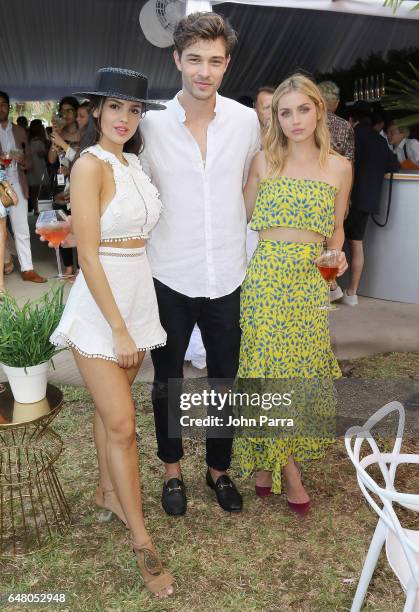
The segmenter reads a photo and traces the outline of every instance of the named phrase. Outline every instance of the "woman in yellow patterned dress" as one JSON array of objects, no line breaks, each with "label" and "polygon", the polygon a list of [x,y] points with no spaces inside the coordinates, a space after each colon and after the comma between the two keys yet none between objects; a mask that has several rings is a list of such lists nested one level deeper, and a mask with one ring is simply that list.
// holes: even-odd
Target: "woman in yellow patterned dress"
[{"label": "woman in yellow patterned dress", "polygon": [[[242,287],[241,308],[242,338],[238,379],[288,379],[289,392],[295,386],[292,404],[303,420],[303,427],[286,436],[238,434],[235,449],[243,476],[256,475],[256,493],[262,497],[271,493],[281,494],[283,477],[289,507],[299,514],[306,514],[310,504],[309,496],[303,486],[297,462],[320,458],[333,439],[333,434],[321,436],[310,418],[334,415],[336,401],[327,390],[333,387],[333,380],[342,374],[331,350],[327,310],[320,309],[327,299],[328,285],[322,278],[315,263],[326,243],[327,249],[338,251],[338,276],[347,268],[345,255],[341,251],[344,240],[343,221],[349,195],[352,177],[351,162],[330,150],[330,138],[326,122],[326,107],[317,86],[305,76],[296,74],[281,83],[273,95],[271,122],[262,151],[254,158],[245,189],[247,215],[253,230],[259,231],[259,243],[251,261]],[[315,389],[314,409],[309,394]],[[271,383],[266,381],[264,391],[269,391]]]}]

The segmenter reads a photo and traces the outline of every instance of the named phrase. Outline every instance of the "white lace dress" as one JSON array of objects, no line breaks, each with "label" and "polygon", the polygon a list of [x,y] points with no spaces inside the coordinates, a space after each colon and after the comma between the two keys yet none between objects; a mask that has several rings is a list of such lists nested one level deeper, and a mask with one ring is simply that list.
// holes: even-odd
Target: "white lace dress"
[{"label": "white lace dress", "polygon": [[[128,330],[138,349],[142,351],[166,345],[166,333],[160,323],[154,285],[145,247],[127,249],[102,246],[99,249],[99,257],[114,297]],[[121,241],[133,238],[147,239],[151,230],[157,222],[160,214],[161,204],[157,190],[143,171],[136,155],[124,153],[127,165],[122,164],[116,156],[96,145],[85,149],[82,154],[89,153],[110,164],[112,168],[115,182],[115,195],[107,207],[100,220],[101,234],[101,242]],[[112,330],[95,301],[86,283],[81,269],[70,292],[60,323],[49,339],[54,345],[71,347],[87,357],[117,361],[112,342]]]}]

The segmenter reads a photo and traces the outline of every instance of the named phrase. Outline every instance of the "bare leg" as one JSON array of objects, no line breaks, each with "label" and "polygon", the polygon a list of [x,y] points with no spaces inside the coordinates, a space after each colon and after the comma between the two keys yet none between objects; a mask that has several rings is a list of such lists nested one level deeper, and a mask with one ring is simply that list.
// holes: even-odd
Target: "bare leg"
[{"label": "bare leg", "polygon": [[[145,526],[142,505],[138,459],[138,455],[135,436],[135,419],[134,408],[129,381],[126,372],[113,362],[100,359],[89,359],[73,351],[76,363],[90,393],[92,397],[103,424],[106,435],[106,458],[112,486],[115,491],[131,531],[133,541],[138,545],[145,545],[151,540]],[[173,592],[173,587],[169,586],[159,591],[158,596],[165,597]]]},{"label": "bare leg", "polygon": [[[127,521],[113,487],[107,457],[107,440],[106,431],[100,413],[96,410],[94,414],[93,425],[93,431],[98,460],[99,472],[99,484],[101,490],[96,493],[96,501],[98,505],[107,508],[117,515],[123,522]],[[123,370],[126,374],[130,387],[131,386],[140,368],[145,355],[145,351],[140,354],[140,361],[138,366],[127,370]]]},{"label": "bare leg", "polygon": [[300,472],[292,456],[290,456],[287,463],[283,469],[284,482],[288,500],[291,502],[301,504],[309,501],[309,497],[302,484]]},{"label": "bare leg", "polygon": [[272,472],[267,470],[263,470],[255,472],[255,483],[257,486],[264,487],[272,487]]},{"label": "bare leg", "polygon": [[4,271],[5,253],[6,239],[7,235],[6,224],[6,218],[0,218],[0,290],[4,290]]},{"label": "bare leg", "polygon": [[182,475],[181,471],[180,462],[175,462],[177,463],[164,463],[165,470],[165,474],[164,478],[166,483],[172,478],[177,478],[182,479]]},{"label": "bare leg", "polygon": [[347,295],[355,295],[357,292],[359,284],[361,279],[364,263],[363,241],[358,240],[348,240],[351,252],[351,261],[350,270],[351,274],[350,283],[347,290]]}]

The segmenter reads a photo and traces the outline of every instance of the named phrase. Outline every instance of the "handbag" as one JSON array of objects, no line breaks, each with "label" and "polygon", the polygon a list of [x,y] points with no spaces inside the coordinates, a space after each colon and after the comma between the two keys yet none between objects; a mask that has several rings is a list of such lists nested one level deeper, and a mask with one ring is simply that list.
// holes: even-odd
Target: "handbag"
[{"label": "handbag", "polygon": [[0,201],[5,209],[12,206],[16,206],[18,203],[18,198],[16,193],[8,181],[5,180],[0,182]]}]

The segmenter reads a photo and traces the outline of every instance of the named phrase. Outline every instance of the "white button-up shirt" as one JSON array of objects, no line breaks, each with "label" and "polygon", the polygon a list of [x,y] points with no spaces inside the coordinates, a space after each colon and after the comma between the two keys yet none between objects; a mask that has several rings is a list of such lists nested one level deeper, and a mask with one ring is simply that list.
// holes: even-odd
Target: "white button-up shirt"
[{"label": "white button-up shirt", "polygon": [[[12,124],[10,120],[4,129],[0,124],[0,143],[2,151],[6,151],[10,152],[11,150],[16,149],[16,145],[15,140],[12,129]],[[8,168],[7,173],[8,180],[15,183],[18,179],[18,171],[17,164],[14,160]]]},{"label": "white button-up shirt", "polygon": [[[396,155],[400,163],[407,159],[409,159],[416,164],[419,165],[419,141],[414,139],[404,139],[395,147],[390,147]],[[405,156],[407,152],[407,157]]]},{"label": "white button-up shirt", "polygon": [[176,97],[167,103],[166,111],[149,111],[141,124],[145,142],[145,149],[141,156],[143,167],[159,190],[163,206],[160,219],[152,232],[147,249],[153,276],[174,290],[187,296],[217,298],[231,293],[242,283],[246,269],[246,214],[243,196],[243,188],[251,161],[260,148],[260,130],[256,113],[251,109],[217,94],[214,119],[208,125],[206,162],[203,162],[199,147],[185,123],[185,111]]}]

